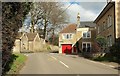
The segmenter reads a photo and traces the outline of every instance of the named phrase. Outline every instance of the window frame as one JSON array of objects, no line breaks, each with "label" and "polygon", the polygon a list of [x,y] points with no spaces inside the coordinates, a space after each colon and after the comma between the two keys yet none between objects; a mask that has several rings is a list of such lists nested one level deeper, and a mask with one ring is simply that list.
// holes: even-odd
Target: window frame
[{"label": "window frame", "polygon": [[62,34],[63,39],[72,39],[73,34],[71,33],[66,33]]},{"label": "window frame", "polygon": [[113,44],[112,39],[113,41],[112,35],[108,35],[107,38],[107,43],[108,47],[112,46]]},{"label": "window frame", "polygon": [[107,20],[107,26],[108,28],[112,26],[112,15],[108,15]]},{"label": "window frame", "polygon": [[[91,31],[83,31],[82,34],[82,38],[92,38],[91,37]],[[86,36],[84,37],[83,33],[84,34],[85,32]],[[88,32],[90,35],[89,37],[88,36]]]},{"label": "window frame", "polygon": [[[91,42],[82,42],[82,50],[83,48],[83,44],[87,45],[84,47],[87,48],[88,48],[88,44],[90,44],[90,48],[91,50],[92,46]],[[87,52],[87,51],[86,50],[86,52]]]}]

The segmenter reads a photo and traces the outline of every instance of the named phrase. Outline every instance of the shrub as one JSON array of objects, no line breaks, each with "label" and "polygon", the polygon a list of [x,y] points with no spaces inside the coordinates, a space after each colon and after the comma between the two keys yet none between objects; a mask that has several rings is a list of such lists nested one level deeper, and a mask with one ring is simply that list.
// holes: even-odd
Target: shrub
[{"label": "shrub", "polygon": [[11,59],[10,57],[9,63],[6,64],[3,75],[8,74],[17,74],[18,72],[24,64],[25,60],[26,60],[26,56],[22,54],[12,54]]},{"label": "shrub", "polygon": [[47,47],[47,50],[51,50],[51,48],[49,44]]},{"label": "shrub", "polygon": [[120,63],[120,39],[119,37],[116,41],[116,43],[112,46],[110,48],[110,52],[112,56],[113,56],[115,61]]}]

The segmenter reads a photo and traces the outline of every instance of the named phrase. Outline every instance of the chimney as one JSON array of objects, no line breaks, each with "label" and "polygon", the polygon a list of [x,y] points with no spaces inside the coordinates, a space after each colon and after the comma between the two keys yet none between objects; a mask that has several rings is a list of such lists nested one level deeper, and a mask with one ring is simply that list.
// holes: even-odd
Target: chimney
[{"label": "chimney", "polygon": [[77,26],[79,29],[80,25],[80,13],[78,13],[77,18]]},{"label": "chimney", "polygon": [[107,0],[107,3],[112,2],[112,0]]}]

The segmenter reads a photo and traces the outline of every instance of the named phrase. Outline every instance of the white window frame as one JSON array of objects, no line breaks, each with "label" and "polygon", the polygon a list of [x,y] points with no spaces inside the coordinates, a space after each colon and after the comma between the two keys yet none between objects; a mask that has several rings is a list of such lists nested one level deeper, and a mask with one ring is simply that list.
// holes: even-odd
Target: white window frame
[{"label": "white window frame", "polygon": [[[72,33],[65,33],[63,34],[62,35],[63,40],[64,39],[72,39],[73,35]],[[68,34],[68,38],[67,37]]]},{"label": "white window frame", "polygon": [[82,42],[82,50],[83,48],[83,44],[86,44],[86,48],[87,48],[87,44],[90,44],[90,49],[91,47],[91,42]]},{"label": "white window frame", "polygon": [[[83,38],[91,38],[91,31],[84,31],[83,30],[82,35]],[[84,37],[83,34],[84,33],[89,33],[90,33],[90,37],[87,37],[89,35],[86,34],[86,37]]]},{"label": "white window frame", "polygon": [[108,27],[112,26],[112,16],[110,15],[108,15],[107,21],[107,25]]},{"label": "white window frame", "polygon": [[108,46],[112,46],[113,42],[112,41],[113,37],[112,39],[112,35],[108,35],[107,38],[107,42]]},{"label": "white window frame", "polygon": [[112,16],[110,14],[109,18],[110,26],[112,26]]}]

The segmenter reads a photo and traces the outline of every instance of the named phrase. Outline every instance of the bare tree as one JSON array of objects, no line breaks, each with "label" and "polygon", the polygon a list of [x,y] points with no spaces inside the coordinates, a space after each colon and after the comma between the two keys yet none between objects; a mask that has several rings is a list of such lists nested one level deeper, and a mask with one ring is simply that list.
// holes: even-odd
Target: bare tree
[{"label": "bare tree", "polygon": [[[35,24],[39,25],[43,25],[44,29],[43,36],[45,37],[43,37],[45,40],[46,32],[48,30],[46,30],[48,26],[48,24],[52,24],[52,28],[53,26],[55,29],[56,25],[57,25],[64,22],[65,21],[65,17],[66,17],[64,12],[63,14],[63,8],[60,7],[64,6],[60,3],[56,2],[36,2],[35,1],[34,6],[30,13],[31,15],[31,21],[32,27],[33,29]],[[31,31],[34,32],[34,29]]]}]

